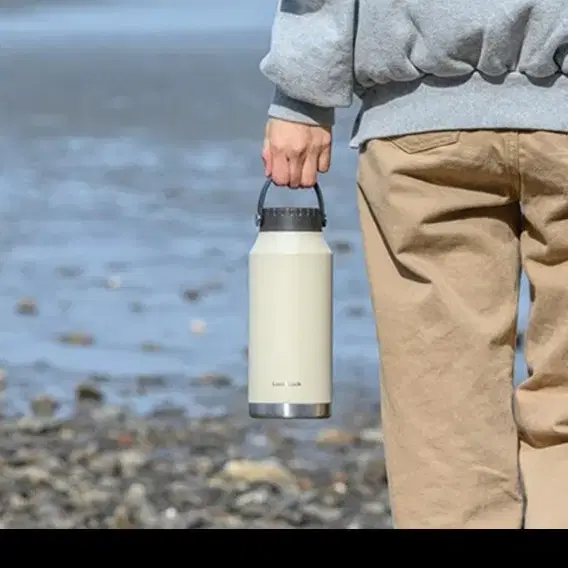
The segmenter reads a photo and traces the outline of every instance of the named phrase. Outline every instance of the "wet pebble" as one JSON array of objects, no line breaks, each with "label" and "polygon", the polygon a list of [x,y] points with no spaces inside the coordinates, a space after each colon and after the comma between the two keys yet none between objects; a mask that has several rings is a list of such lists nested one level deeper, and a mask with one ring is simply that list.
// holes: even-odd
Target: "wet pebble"
[{"label": "wet pebble", "polygon": [[213,292],[220,291],[223,287],[222,282],[213,281],[205,284],[197,288],[191,288],[185,289],[182,293],[182,298],[186,301],[190,303],[194,303],[202,299],[207,295]]},{"label": "wet pebble", "polygon": [[358,318],[364,317],[366,312],[365,313],[365,308],[364,308],[360,306],[350,306],[347,310],[347,314],[349,317]]},{"label": "wet pebble", "polygon": [[17,303],[16,308],[17,313],[21,315],[37,315],[39,310],[35,299],[30,297],[25,298],[21,298]]},{"label": "wet pebble", "polygon": [[89,346],[94,344],[94,337],[88,333],[82,332],[70,332],[61,334],[58,338],[59,342],[66,344],[78,346]]},{"label": "wet pebble", "polygon": [[195,302],[199,300],[202,296],[202,294],[199,290],[195,289],[188,289],[184,291],[182,295],[185,300],[189,302]]},{"label": "wet pebble", "polygon": [[257,461],[244,459],[239,460],[233,460],[226,463],[218,479],[223,479],[231,481],[239,481],[247,483],[256,483],[261,482],[272,483],[281,487],[295,487],[299,484],[296,476],[287,468],[276,460]]},{"label": "wet pebble", "polygon": [[352,433],[339,429],[335,428],[333,429],[328,429],[320,431],[317,437],[317,443],[321,446],[343,446],[355,443],[356,437]]},{"label": "wet pebble", "polygon": [[213,373],[208,373],[196,378],[191,381],[191,384],[195,386],[211,386],[219,388],[222,387],[230,387],[233,383],[232,379],[226,375]]},{"label": "wet pebble", "polygon": [[156,388],[166,387],[168,382],[166,376],[160,375],[149,374],[147,375],[139,375],[136,380],[138,387],[143,389]]},{"label": "wet pebble", "polygon": [[[135,415],[126,410],[104,404],[100,393],[92,383],[77,385],[77,397],[100,402],[90,412],[60,421],[51,416],[60,405],[51,395],[38,395],[30,404],[36,414],[16,420],[6,419],[0,425],[0,524],[3,528],[180,529],[303,528],[387,528],[391,525],[382,445],[345,444],[348,440],[361,438],[361,432],[327,429],[326,439],[343,447],[346,453],[325,453],[325,458],[310,449],[315,441],[289,443],[276,425],[265,431],[253,423],[228,416],[202,418],[158,416],[152,413],[145,417]],[[245,440],[264,456],[252,458],[244,444]],[[289,447],[288,457],[274,458],[283,444]],[[305,452],[310,457],[306,463],[295,452]],[[298,469],[302,464],[309,465],[309,471]],[[330,466],[329,456],[339,460]]]},{"label": "wet pebble", "polygon": [[360,440],[372,444],[383,444],[383,433],[381,429],[377,428],[368,428],[362,430],[359,435]]},{"label": "wet pebble", "polygon": [[59,403],[54,397],[47,395],[38,395],[32,400],[30,405],[31,409],[35,416],[42,418],[50,418],[54,416],[59,407]]},{"label": "wet pebble", "polygon": [[94,402],[99,403],[104,400],[104,396],[100,389],[96,385],[89,383],[82,383],[77,385],[75,390],[76,400],[79,402]]},{"label": "wet pebble", "polygon": [[129,304],[129,308],[132,313],[140,313],[144,311],[144,307],[142,303],[140,302],[134,301]]},{"label": "wet pebble", "polygon": [[57,269],[57,271],[62,278],[71,279],[77,278],[79,276],[84,272],[80,267],[70,266],[62,266]]},{"label": "wet pebble", "polygon": [[303,512],[309,517],[317,523],[324,525],[331,525],[341,519],[342,513],[340,509],[318,505],[313,503],[304,506]]},{"label": "wet pebble", "polygon": [[205,333],[206,329],[207,329],[207,325],[205,321],[197,319],[190,321],[190,329],[191,333],[198,335]]},{"label": "wet pebble", "polygon": [[89,378],[90,381],[96,383],[107,383],[111,381],[111,379],[110,375],[108,375],[100,373],[94,373],[96,374],[92,374]]},{"label": "wet pebble", "polygon": [[352,252],[353,248],[351,244],[346,241],[338,240],[331,243],[330,246],[335,253],[340,254],[347,254]]}]

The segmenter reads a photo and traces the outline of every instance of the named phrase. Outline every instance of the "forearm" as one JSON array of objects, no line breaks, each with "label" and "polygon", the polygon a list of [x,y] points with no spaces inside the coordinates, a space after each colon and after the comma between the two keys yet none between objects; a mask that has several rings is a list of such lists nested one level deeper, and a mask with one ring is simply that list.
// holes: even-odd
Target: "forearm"
[{"label": "forearm", "polygon": [[331,125],[334,121],[334,108],[351,106],[353,98],[353,48],[356,13],[356,0],[279,0],[273,27],[269,52],[263,59],[260,66],[261,72],[275,85],[275,95],[269,110],[269,116],[309,124]]}]

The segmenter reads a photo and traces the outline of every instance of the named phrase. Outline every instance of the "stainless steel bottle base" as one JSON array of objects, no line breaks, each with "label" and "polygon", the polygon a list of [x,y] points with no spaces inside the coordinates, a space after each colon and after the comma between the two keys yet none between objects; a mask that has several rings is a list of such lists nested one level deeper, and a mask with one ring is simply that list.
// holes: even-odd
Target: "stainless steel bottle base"
[{"label": "stainless steel bottle base", "polygon": [[302,404],[280,403],[249,403],[249,413],[252,418],[273,419],[325,419],[331,417],[331,403]]}]

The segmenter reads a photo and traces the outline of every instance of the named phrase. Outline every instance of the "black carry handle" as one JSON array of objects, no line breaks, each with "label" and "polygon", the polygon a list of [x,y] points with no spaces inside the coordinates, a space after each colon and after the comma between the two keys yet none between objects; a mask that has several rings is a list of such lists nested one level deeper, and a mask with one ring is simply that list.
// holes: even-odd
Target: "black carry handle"
[{"label": "black carry handle", "polygon": [[[262,214],[268,190],[273,182],[271,178],[268,178],[263,187],[260,193],[257,207],[256,222],[257,227],[261,225],[263,216]],[[314,191],[315,191],[318,203],[318,207],[321,213],[322,221],[322,227],[326,227],[327,221],[323,197],[319,184],[317,182],[313,187]]]}]

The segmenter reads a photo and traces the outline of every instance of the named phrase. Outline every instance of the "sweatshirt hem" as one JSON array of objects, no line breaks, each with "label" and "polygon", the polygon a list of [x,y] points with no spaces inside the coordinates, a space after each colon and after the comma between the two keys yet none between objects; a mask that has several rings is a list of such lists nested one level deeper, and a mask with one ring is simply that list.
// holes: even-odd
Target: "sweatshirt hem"
[{"label": "sweatshirt hem", "polygon": [[362,106],[356,121],[350,142],[350,148],[358,148],[371,139],[433,131],[498,129],[521,130],[540,130],[568,132],[568,76],[561,74],[545,79],[534,79],[520,73],[512,73],[495,79],[475,73],[466,78],[456,79],[443,79],[429,76],[417,81],[376,86],[366,92],[362,99]]}]

